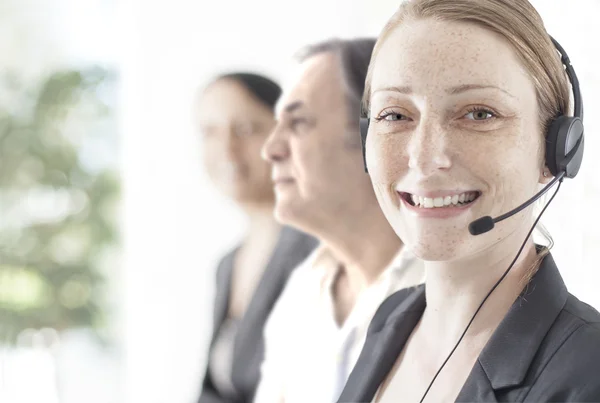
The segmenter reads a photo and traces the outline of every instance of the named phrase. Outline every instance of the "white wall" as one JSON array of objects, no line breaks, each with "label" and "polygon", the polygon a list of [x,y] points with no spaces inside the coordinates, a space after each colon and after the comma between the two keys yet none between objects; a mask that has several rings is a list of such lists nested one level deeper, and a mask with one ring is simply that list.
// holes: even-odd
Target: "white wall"
[{"label": "white wall", "polygon": [[[306,0],[300,1],[250,0],[190,1],[186,0],[152,1],[129,0],[122,2],[120,28],[123,32],[120,50],[123,62],[123,156],[125,187],[124,212],[126,257],[124,274],[125,346],[127,354],[127,402],[164,403],[190,402],[196,397],[210,329],[210,316],[216,260],[243,230],[244,222],[238,213],[215,193],[200,169],[199,146],[192,129],[189,114],[193,93],[197,85],[223,69],[255,68],[282,79],[290,63],[289,56],[302,45],[334,35],[349,36],[376,34],[399,2],[387,0],[351,2],[347,0]],[[600,308],[600,293],[594,292],[600,283],[600,275],[595,266],[594,246],[600,244],[600,229],[590,223],[599,219],[600,183],[591,173],[600,168],[591,151],[600,151],[598,136],[599,120],[596,115],[600,93],[598,47],[593,39],[600,36],[595,19],[600,10],[596,0],[536,0],[535,4],[546,19],[548,29],[567,49],[580,76],[587,113],[586,159],[580,178],[564,184],[545,220],[557,243],[554,254],[573,293]]]}]

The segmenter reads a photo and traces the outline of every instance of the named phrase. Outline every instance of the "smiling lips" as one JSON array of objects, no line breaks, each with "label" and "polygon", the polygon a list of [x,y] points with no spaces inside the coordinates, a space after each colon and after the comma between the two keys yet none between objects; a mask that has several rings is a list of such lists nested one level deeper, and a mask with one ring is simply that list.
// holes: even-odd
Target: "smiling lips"
[{"label": "smiling lips", "polygon": [[431,197],[398,191],[401,200],[406,207],[418,215],[427,217],[446,218],[462,213],[471,207],[474,202],[478,199],[481,194],[479,191],[470,191],[453,193],[445,192],[447,194],[430,194]]},{"label": "smiling lips", "polygon": [[404,193],[404,198],[412,204],[413,206],[421,208],[433,208],[456,207],[461,207],[469,204],[479,197],[479,192],[473,191],[456,194],[443,196],[444,197],[429,197],[419,196],[414,194]]}]

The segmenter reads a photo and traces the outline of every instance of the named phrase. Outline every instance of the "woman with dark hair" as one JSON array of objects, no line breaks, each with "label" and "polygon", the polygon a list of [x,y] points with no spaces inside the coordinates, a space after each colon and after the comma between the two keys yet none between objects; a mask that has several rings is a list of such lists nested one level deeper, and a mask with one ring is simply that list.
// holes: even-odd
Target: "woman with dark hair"
[{"label": "woman with dark hair", "polygon": [[282,226],[273,218],[274,196],[268,163],[261,160],[260,149],[275,124],[274,107],[282,91],[278,85],[266,77],[249,73],[235,73],[220,76],[202,90],[195,108],[196,124],[202,138],[204,167],[215,186],[245,211],[249,222],[248,230],[241,244],[222,258],[217,270],[213,331],[208,358],[208,365],[203,382],[199,403],[234,402],[248,402],[252,401],[259,378],[263,352],[263,325],[293,269],[304,260],[316,245],[316,239],[290,228]]}]

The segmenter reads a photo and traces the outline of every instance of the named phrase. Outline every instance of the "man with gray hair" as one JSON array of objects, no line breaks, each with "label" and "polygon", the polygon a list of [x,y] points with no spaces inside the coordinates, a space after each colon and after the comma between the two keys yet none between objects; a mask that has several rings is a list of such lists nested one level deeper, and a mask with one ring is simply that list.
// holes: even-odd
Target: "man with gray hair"
[{"label": "man with gray hair", "polygon": [[272,175],[276,196],[275,216],[280,222],[294,226],[317,237],[322,244],[292,275],[265,327],[265,359],[261,368],[262,377],[255,399],[256,403],[329,402],[336,401],[361,350],[369,323],[377,308],[386,297],[397,290],[419,284],[424,280],[422,263],[407,252],[381,212],[369,176],[365,174],[360,144],[359,121],[361,102],[367,70],[375,39],[361,39],[347,40],[333,39],[306,48],[300,55],[299,74],[290,87],[284,92],[277,115],[278,123],[263,147],[263,157],[272,164]]}]

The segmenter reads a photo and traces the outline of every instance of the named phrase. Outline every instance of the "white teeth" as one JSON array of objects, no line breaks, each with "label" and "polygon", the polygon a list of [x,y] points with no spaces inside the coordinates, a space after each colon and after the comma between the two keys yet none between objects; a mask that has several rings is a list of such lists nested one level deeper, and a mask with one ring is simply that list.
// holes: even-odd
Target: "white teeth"
[{"label": "white teeth", "polygon": [[414,195],[411,194],[411,199],[414,205],[423,208],[434,208],[445,207],[453,205],[465,204],[473,201],[477,196],[477,192],[467,192],[459,195],[455,195],[442,197],[431,198]]}]

